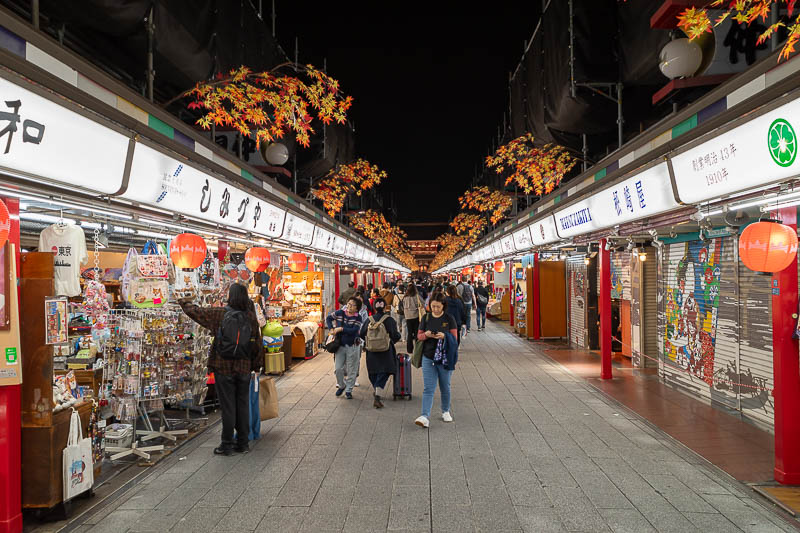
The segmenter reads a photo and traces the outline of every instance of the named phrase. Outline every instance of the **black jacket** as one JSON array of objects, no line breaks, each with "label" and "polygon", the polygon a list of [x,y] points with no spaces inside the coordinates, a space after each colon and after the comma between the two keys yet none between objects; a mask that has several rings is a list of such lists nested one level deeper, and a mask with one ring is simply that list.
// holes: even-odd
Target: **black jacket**
[{"label": "black jacket", "polygon": [[[401,336],[398,330],[396,322],[391,316],[387,316],[383,323],[390,337],[390,343],[389,350],[382,352],[366,352],[366,361],[369,374],[384,373],[394,374],[396,353],[394,344],[400,340]],[[360,333],[360,338],[365,339],[370,322],[368,319],[362,325]],[[371,318],[377,322],[383,317],[385,313],[375,313]]]},{"label": "black jacket", "polygon": [[455,299],[448,297],[446,299],[447,306],[445,311],[451,315],[452,315],[456,322],[458,329],[460,329],[462,325],[466,323],[466,310],[463,302],[459,299]]}]

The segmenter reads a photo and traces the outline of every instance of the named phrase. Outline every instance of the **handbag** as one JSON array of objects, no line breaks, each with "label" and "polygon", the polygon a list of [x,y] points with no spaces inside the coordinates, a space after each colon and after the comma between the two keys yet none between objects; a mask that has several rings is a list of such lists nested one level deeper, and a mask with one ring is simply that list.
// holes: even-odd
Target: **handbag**
[{"label": "handbag", "polygon": [[327,336],[324,346],[324,349],[328,352],[334,354],[338,351],[341,346],[341,335],[332,333]]},{"label": "handbag", "polygon": [[137,277],[142,278],[158,278],[167,279],[169,276],[169,262],[167,256],[159,253],[157,245],[152,241],[148,241],[144,246],[142,254],[136,256]]},{"label": "handbag", "polygon": [[259,404],[260,420],[263,421],[279,417],[278,398],[277,392],[273,378],[265,375],[260,375],[258,379],[259,383]]},{"label": "handbag", "polygon": [[129,282],[128,295],[128,302],[138,308],[147,308],[160,307],[167,303],[169,295],[169,287],[167,279],[135,279]]},{"label": "handbag", "polygon": [[73,409],[70,421],[69,434],[67,444],[62,453],[63,465],[63,497],[65,501],[91,489],[93,482],[93,465],[92,446],[90,438],[83,438],[80,417],[77,411]]},{"label": "handbag", "polygon": [[411,364],[416,368],[420,368],[422,362],[424,341],[415,341],[414,348],[411,359]]}]

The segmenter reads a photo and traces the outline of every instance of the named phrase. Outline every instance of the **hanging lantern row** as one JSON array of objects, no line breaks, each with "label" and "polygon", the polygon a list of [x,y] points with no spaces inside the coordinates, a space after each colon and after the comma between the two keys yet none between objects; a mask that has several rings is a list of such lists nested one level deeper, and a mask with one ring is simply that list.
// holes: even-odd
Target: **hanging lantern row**
[{"label": "hanging lantern row", "polygon": [[255,272],[262,272],[266,271],[270,264],[270,253],[267,248],[259,247],[250,247],[245,254],[245,264],[250,271]]},{"label": "hanging lantern row", "polygon": [[195,269],[202,265],[207,253],[207,249],[206,244],[203,238],[195,234],[189,233],[181,233],[171,240],[169,250],[170,256],[177,269]]},{"label": "hanging lantern row", "polygon": [[484,269],[485,268],[481,265],[476,265],[474,268],[474,273],[477,275],[479,275],[483,273]]},{"label": "hanging lantern row", "polygon": [[741,234],[739,241],[739,256],[746,267],[757,272],[779,272],[787,268],[795,261],[798,244],[797,232],[789,226],[774,222],[760,221],[747,226]]}]

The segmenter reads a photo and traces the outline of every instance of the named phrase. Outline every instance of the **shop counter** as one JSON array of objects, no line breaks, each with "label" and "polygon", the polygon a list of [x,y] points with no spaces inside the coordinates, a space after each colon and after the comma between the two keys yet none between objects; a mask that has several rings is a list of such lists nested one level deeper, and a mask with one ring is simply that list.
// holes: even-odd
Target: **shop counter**
[{"label": "shop counter", "polygon": [[317,337],[320,330],[318,323],[305,321],[289,325],[284,327],[284,344],[283,349],[287,367],[291,364],[291,359],[310,359],[317,355],[318,351],[318,346]]}]

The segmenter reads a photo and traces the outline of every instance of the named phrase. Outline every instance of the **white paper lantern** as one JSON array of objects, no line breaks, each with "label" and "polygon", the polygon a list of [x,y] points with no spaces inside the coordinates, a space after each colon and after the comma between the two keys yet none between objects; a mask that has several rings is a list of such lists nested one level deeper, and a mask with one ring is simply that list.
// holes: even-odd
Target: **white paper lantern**
[{"label": "white paper lantern", "polygon": [[659,57],[659,68],[664,75],[671,79],[693,76],[700,66],[702,61],[702,51],[700,47],[697,43],[691,41],[687,38],[681,38],[668,42],[661,51]]},{"label": "white paper lantern", "polygon": [[271,143],[263,152],[264,157],[269,164],[276,165],[282,165],[288,161],[289,155],[289,150],[283,143]]}]

